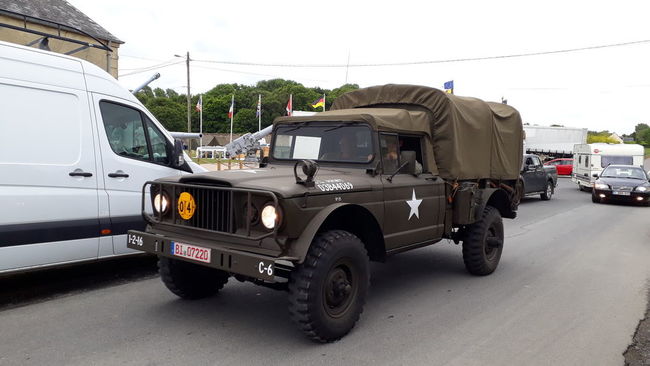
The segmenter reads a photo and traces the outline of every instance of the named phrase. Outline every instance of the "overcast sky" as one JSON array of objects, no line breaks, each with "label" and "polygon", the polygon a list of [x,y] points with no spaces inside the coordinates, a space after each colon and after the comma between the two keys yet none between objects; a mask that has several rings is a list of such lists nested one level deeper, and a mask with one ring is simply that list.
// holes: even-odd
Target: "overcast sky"
[{"label": "overcast sky", "polygon": [[[402,66],[358,67],[353,65],[427,61],[517,54],[613,44],[650,39],[648,20],[650,2],[644,1],[423,1],[209,1],[123,0],[99,1],[67,0],[124,42],[119,49],[120,82],[132,89],[158,70],[162,76],[150,86],[184,91],[187,85],[184,59],[173,57],[191,52],[191,94],[203,93],[219,83],[254,84],[258,81],[273,78],[291,79],[310,87],[336,88],[346,82],[358,84],[362,87],[388,83],[410,83],[442,88],[445,81],[454,80],[455,94],[496,101],[503,97],[520,112],[525,122],[542,125],[555,123],[594,130],[607,129],[621,134],[633,132],[635,124],[650,121],[650,43],[558,54],[515,58]],[[198,61],[224,61],[283,64],[348,64],[348,54],[350,67],[315,68],[247,66]],[[179,64],[148,70],[150,66],[175,61]]]}]

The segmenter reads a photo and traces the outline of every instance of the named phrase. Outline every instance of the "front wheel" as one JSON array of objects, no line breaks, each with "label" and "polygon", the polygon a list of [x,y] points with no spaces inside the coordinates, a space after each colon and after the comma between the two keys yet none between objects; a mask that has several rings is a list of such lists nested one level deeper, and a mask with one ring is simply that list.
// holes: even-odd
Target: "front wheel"
[{"label": "front wheel", "polygon": [[498,210],[491,206],[486,206],[482,214],[481,219],[468,227],[463,246],[463,258],[466,268],[471,274],[482,276],[491,274],[495,271],[499,263],[503,248],[504,238],[503,222],[500,214]]},{"label": "front wheel", "polygon": [[298,266],[291,275],[289,286],[289,311],[292,319],[309,338],[318,342],[330,342],[341,338],[351,330],[360,317],[369,285],[369,260],[365,247],[359,238],[347,231],[333,230],[318,235],[311,244],[304,262]]},{"label": "front wheel", "polygon": [[548,181],[544,192],[540,194],[541,199],[544,200],[550,200],[554,192],[554,190],[553,185],[551,181]]},{"label": "front wheel", "polygon": [[227,282],[229,277],[228,273],[220,270],[176,259],[164,257],[159,257],[158,265],[161,278],[166,287],[173,293],[182,298],[192,300],[199,299],[211,296],[217,293]]},{"label": "front wheel", "polygon": [[599,198],[594,194],[592,194],[592,202],[595,203],[601,203],[601,199]]}]

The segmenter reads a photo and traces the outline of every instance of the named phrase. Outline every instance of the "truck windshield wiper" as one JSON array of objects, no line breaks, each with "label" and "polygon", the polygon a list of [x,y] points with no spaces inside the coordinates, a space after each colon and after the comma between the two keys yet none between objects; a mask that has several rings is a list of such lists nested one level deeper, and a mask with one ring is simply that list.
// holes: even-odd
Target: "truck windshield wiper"
[{"label": "truck windshield wiper", "polygon": [[353,124],[354,124],[358,123],[354,121],[348,121],[350,122],[345,122],[338,125],[324,130],[323,132],[327,132],[338,129],[345,126]]},{"label": "truck windshield wiper", "polygon": [[309,121],[305,121],[296,124],[295,127],[293,127],[283,132],[290,132],[301,128],[305,126],[308,122]]}]

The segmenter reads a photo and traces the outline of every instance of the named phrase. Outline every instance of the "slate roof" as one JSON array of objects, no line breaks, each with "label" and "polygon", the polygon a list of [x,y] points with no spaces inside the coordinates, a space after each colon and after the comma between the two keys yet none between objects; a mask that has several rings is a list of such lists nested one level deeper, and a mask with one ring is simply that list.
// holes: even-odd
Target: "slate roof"
[{"label": "slate roof", "polygon": [[0,9],[6,10],[25,15],[52,21],[73,27],[81,30],[101,40],[108,40],[118,43],[124,43],[90,18],[73,6],[64,0],[0,0]]}]

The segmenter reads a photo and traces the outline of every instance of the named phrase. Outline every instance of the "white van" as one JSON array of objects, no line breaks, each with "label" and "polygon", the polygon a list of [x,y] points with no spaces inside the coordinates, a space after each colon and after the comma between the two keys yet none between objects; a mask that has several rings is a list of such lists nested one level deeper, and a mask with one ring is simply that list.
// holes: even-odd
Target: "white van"
[{"label": "white van", "polygon": [[643,146],[635,144],[618,144],[594,143],[592,144],[578,144],[574,145],[573,167],[572,178],[573,182],[577,183],[581,190],[591,190],[596,179],[594,175],[599,175],[602,170],[609,165],[614,164],[618,164],[639,166],[643,167],[644,161],[644,150]]},{"label": "white van", "polygon": [[133,228],[144,228],[144,222],[141,216],[141,193],[144,182],[162,177],[206,170],[193,163],[182,150],[182,145],[172,137],[140,102],[111,76],[93,64],[76,58],[8,43],[0,43],[0,274],[30,269],[135,253],[126,248],[126,230]]}]

